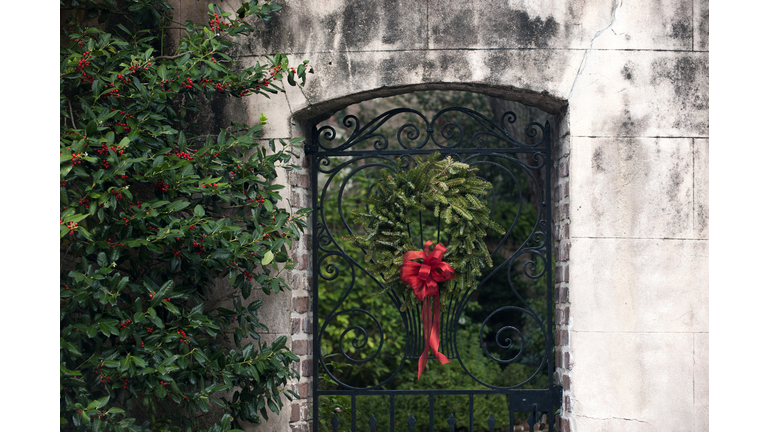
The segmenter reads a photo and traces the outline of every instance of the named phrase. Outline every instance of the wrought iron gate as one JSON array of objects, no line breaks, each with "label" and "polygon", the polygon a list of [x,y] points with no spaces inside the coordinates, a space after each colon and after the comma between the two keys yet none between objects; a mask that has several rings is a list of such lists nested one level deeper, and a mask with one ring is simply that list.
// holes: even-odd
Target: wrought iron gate
[{"label": "wrought iron gate", "polygon": [[[417,111],[403,107],[385,112],[363,126],[355,115],[345,117],[340,132],[330,125],[317,128],[306,152],[311,161],[313,220],[313,311],[314,317],[313,430],[445,430],[493,430],[497,422],[508,420],[511,431],[516,416],[526,418],[531,430],[543,413],[548,413],[549,430],[553,430],[554,410],[561,405],[562,387],[554,385],[551,204],[550,189],[550,124],[529,123],[516,137],[507,128],[517,128],[515,113],[505,112],[500,125],[474,110],[448,107],[429,118]],[[435,152],[480,168],[478,175],[495,185],[486,198],[494,219],[505,223],[506,234],[487,241],[495,263],[478,281],[477,291],[466,292],[446,305],[441,320],[441,350],[454,365],[441,365],[432,359],[420,381],[415,381],[415,363],[424,348],[419,308],[400,311],[403,299],[390,292],[382,292],[381,278],[366,271],[362,252],[347,237],[357,232],[350,212],[366,208],[364,199],[381,172],[412,168],[417,160]],[[449,243],[453,233],[441,232],[441,221],[426,212],[419,214],[419,226],[408,228],[416,245],[428,240]],[[429,387],[427,381],[435,383],[450,366],[452,375],[437,388]],[[452,412],[435,412],[444,400]],[[463,388],[452,388],[450,379],[464,383]],[[413,409],[413,401],[424,405],[422,410]]]}]

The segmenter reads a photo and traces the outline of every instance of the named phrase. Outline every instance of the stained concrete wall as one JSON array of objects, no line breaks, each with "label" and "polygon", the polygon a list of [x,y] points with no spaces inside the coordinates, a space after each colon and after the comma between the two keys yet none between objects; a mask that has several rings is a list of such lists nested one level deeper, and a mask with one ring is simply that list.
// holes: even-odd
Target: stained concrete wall
[{"label": "stained concrete wall", "polygon": [[[475,91],[536,106],[559,116],[557,204],[558,270],[558,378],[566,389],[561,429],[568,431],[708,431],[708,1],[704,0],[481,0],[459,2],[444,0],[279,0],[285,9],[235,51],[245,65],[258,61],[262,53],[287,52],[294,63],[309,58],[316,70],[303,90],[289,87],[287,93],[269,100],[250,98],[218,110],[243,115],[256,122],[261,111],[270,119],[266,137],[285,138],[307,135],[313,123],[350,104],[364,100],[422,89],[451,89]],[[305,241],[294,255],[303,264],[290,276],[296,286],[291,298],[265,298],[272,335],[287,334],[301,353],[301,379],[295,386],[309,401],[310,341],[308,245]],[[308,431],[306,401],[298,401],[278,419],[252,429]],[[286,196],[295,207],[308,205],[307,172],[286,177]],[[178,0],[180,10],[197,8],[196,0]],[[229,0],[223,3],[234,10],[237,2]]]}]

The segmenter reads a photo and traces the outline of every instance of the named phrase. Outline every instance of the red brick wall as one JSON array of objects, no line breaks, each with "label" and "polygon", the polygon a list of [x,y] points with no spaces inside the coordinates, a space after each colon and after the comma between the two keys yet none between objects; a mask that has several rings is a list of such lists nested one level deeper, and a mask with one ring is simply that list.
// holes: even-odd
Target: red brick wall
[{"label": "red brick wall", "polygon": [[553,194],[554,207],[553,214],[553,220],[555,272],[554,298],[555,306],[555,330],[554,337],[555,351],[556,382],[563,386],[564,394],[562,413],[557,419],[557,431],[562,432],[570,432],[571,408],[570,400],[571,396],[570,373],[572,360],[569,347],[570,315],[569,282],[570,221],[569,174],[570,144],[569,120],[567,115],[559,120],[557,129],[553,131],[553,162],[554,166],[552,182],[554,187]]},{"label": "red brick wall", "polygon": [[[292,351],[301,360],[296,364],[300,379],[292,385],[292,389],[300,397],[291,403],[290,410],[291,414],[289,422],[292,432],[308,432],[311,428],[310,421],[312,377],[312,304],[311,241],[311,225],[305,231],[301,239],[293,248],[293,258],[297,263],[291,275],[290,284],[292,291],[291,329]],[[301,160],[293,162],[304,167],[300,170],[288,172],[288,180],[290,188],[290,203],[294,210],[310,207],[311,195],[309,176],[308,158],[302,155]]]}]

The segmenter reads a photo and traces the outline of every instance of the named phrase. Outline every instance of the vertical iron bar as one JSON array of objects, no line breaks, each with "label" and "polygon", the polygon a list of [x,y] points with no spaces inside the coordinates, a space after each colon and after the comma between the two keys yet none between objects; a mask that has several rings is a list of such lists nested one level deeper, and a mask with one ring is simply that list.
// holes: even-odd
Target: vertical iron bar
[{"label": "vertical iron bar", "polygon": [[[418,311],[418,304],[414,308],[406,310],[405,314],[407,318],[408,326],[408,330],[411,332],[406,333],[406,355],[415,356],[418,349],[420,336],[419,327],[417,324],[416,315]],[[410,333],[410,337],[408,337]]]},{"label": "vertical iron bar", "polygon": [[429,396],[429,430],[430,432],[434,432],[434,394],[430,393]]},{"label": "vertical iron bar", "polygon": [[[410,355],[411,350],[410,323],[409,311],[406,308],[405,312],[400,312],[398,308],[398,312],[403,320],[403,324],[405,333],[405,346],[404,348],[406,357]],[[404,295],[402,298],[396,297],[403,302],[400,304],[404,304]],[[397,306],[393,301],[393,305],[397,308]],[[391,295],[396,296],[394,293]]]},{"label": "vertical iron bar", "polygon": [[530,417],[529,418],[529,430],[532,431],[534,430],[534,426],[536,423],[538,419],[538,415],[537,404],[534,404],[533,407],[533,412],[532,412]]},{"label": "vertical iron bar", "polygon": [[415,349],[413,354],[417,358],[423,349],[421,346],[423,342],[423,327],[420,319],[421,315],[421,304],[417,301],[415,306],[412,310],[412,319],[414,331],[415,338],[414,339],[414,345]]},{"label": "vertical iron bar", "polygon": [[421,346],[424,342],[424,329],[420,319],[418,318],[422,316],[422,303],[417,301],[414,310],[414,316],[415,329],[417,329],[415,342],[416,350],[413,354],[417,357],[426,347]]},{"label": "vertical iron bar", "polygon": [[[311,171],[310,176],[312,199],[311,205],[313,209],[312,213],[313,235],[311,239],[312,247],[312,259],[311,263],[312,281],[312,298],[313,342],[312,341],[313,348],[311,357],[313,366],[312,395],[313,404],[312,413],[312,423],[314,431],[320,431],[319,418],[319,397],[318,356],[320,352],[320,342],[318,336],[318,300],[319,296],[317,256],[318,256],[318,227],[319,221],[318,212],[319,210],[317,185],[318,158],[314,155],[309,155],[311,158]],[[317,129],[314,127],[313,140],[312,145],[314,145],[317,137]]]},{"label": "vertical iron bar", "polygon": [[352,393],[351,398],[351,432],[356,432],[356,395]]},{"label": "vertical iron bar", "polygon": [[458,296],[454,296],[451,300],[453,302],[449,309],[453,318],[451,322],[451,337],[449,342],[453,355],[457,355],[458,351],[456,340],[456,336],[458,329],[458,320],[461,314],[460,307],[461,302]]},{"label": "vertical iron bar", "polygon": [[553,385],[554,367],[553,357],[554,351],[553,346],[553,314],[552,310],[553,306],[552,267],[552,234],[551,232],[553,223],[552,219],[551,198],[551,141],[550,137],[551,131],[549,121],[544,126],[545,154],[545,217],[547,222],[545,238],[546,246],[546,254],[547,258],[545,264],[547,273],[547,325],[546,352],[548,376],[548,388],[551,389]]},{"label": "vertical iron bar", "polygon": [[509,416],[510,428],[510,432],[513,432],[514,426],[514,421],[513,400],[513,394],[511,391],[508,395],[508,402]]},{"label": "vertical iron bar", "polygon": [[547,432],[554,432],[556,428],[555,423],[555,406],[550,406],[550,410],[547,414],[547,426],[548,424]]},{"label": "vertical iron bar", "polygon": [[415,352],[414,340],[416,336],[415,333],[415,328],[412,324],[411,316],[413,311],[408,309],[403,313],[404,319],[404,324],[406,328],[406,332],[405,337],[406,337],[405,344],[406,342],[405,351],[406,357],[412,355],[413,352]]},{"label": "vertical iron bar", "polygon": [[390,398],[390,432],[395,432],[395,405],[394,401],[395,395],[391,393]]},{"label": "vertical iron bar", "polygon": [[376,420],[373,414],[371,414],[369,421],[369,432],[375,432],[376,426]]},{"label": "vertical iron bar", "polygon": [[452,322],[452,311],[453,297],[449,301],[445,310],[441,315],[441,337],[442,345],[441,347],[444,354],[449,357],[449,358],[453,356],[453,352],[450,337],[452,333],[451,330],[450,325]]},{"label": "vertical iron bar", "polygon": [[441,346],[439,347],[445,355],[450,356],[450,350],[446,349],[447,341],[447,337],[446,337],[449,333],[445,323],[449,322],[450,310],[446,311],[442,308],[443,310],[441,314],[440,321],[440,335]]},{"label": "vertical iron bar", "polygon": [[338,432],[338,429],[339,421],[338,417],[335,413],[332,418],[331,423],[333,428],[333,432]]},{"label": "vertical iron bar", "polygon": [[474,432],[474,394],[470,394],[469,397],[469,432]]}]

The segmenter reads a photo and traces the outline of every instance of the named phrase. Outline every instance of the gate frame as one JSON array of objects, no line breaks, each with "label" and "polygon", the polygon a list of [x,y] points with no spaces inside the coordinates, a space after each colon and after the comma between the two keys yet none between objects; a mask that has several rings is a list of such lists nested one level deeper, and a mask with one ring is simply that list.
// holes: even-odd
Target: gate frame
[{"label": "gate frame", "polygon": [[[560,424],[556,421],[555,407],[566,406],[563,397],[563,386],[555,383],[563,378],[555,370],[570,369],[567,360],[563,363],[562,343],[567,346],[567,336],[564,342],[559,336],[563,329],[555,333],[555,328],[568,322],[561,323],[562,309],[556,309],[555,302],[562,303],[562,290],[554,287],[562,282],[562,267],[558,266],[553,272],[553,263],[561,264],[560,248],[554,249],[559,240],[563,240],[562,232],[553,235],[561,218],[556,207],[563,198],[558,180],[552,181],[554,177],[566,177],[567,189],[567,162],[559,162],[568,157],[555,152],[551,135],[552,125],[548,120],[544,126],[537,124],[543,133],[542,139],[546,156],[543,165],[545,172],[545,201],[538,204],[544,207],[544,216],[548,223],[545,231],[546,253],[547,300],[546,343],[545,362],[549,385],[547,389],[531,389],[431,390],[320,390],[318,381],[320,347],[318,309],[318,246],[317,237],[318,211],[321,207],[318,203],[318,164],[321,157],[352,155],[348,152],[320,151],[319,137],[320,133],[316,126],[312,127],[312,140],[305,147],[305,154],[310,161],[309,173],[312,215],[312,256],[311,260],[312,324],[312,417],[310,421],[311,430],[318,430],[319,414],[319,397],[323,395],[350,395],[352,403],[352,432],[357,429],[356,408],[356,395],[390,395],[390,429],[394,432],[394,398],[396,394],[411,395],[420,394],[429,396],[430,403],[429,424],[432,431],[434,423],[434,395],[457,394],[468,395],[470,402],[470,419],[472,414],[473,399],[475,395],[500,394],[509,396],[509,413],[512,426],[515,412],[528,411],[535,413],[527,420],[532,431],[539,413],[549,413],[548,423],[551,430],[560,430]],[[447,149],[412,151],[402,148],[384,152],[393,155],[425,155],[438,151],[443,154],[458,153],[477,153],[477,148],[460,151]],[[351,147],[358,142],[365,140],[369,136],[356,136],[356,131],[342,146]],[[372,151],[358,151],[353,155],[378,154],[382,152]],[[411,412],[408,422],[413,431],[415,420]],[[452,431],[456,420],[451,415],[448,420]],[[384,115],[382,114],[361,129],[364,130]],[[506,151],[501,153],[520,154],[519,147],[514,151]],[[434,131],[428,127],[426,143]],[[447,110],[441,110],[433,117],[433,121]],[[554,201],[551,193],[556,186],[558,188]],[[338,418],[334,416],[334,431],[338,425]],[[488,424],[493,431],[493,415]],[[559,163],[561,167],[553,169],[553,163]],[[371,430],[375,428],[375,420],[372,419]],[[565,163],[565,176],[561,174]],[[481,115],[472,110],[460,109]],[[470,432],[474,425],[470,422]],[[538,376],[543,370],[533,375]],[[565,130],[567,135],[567,121]]]}]

